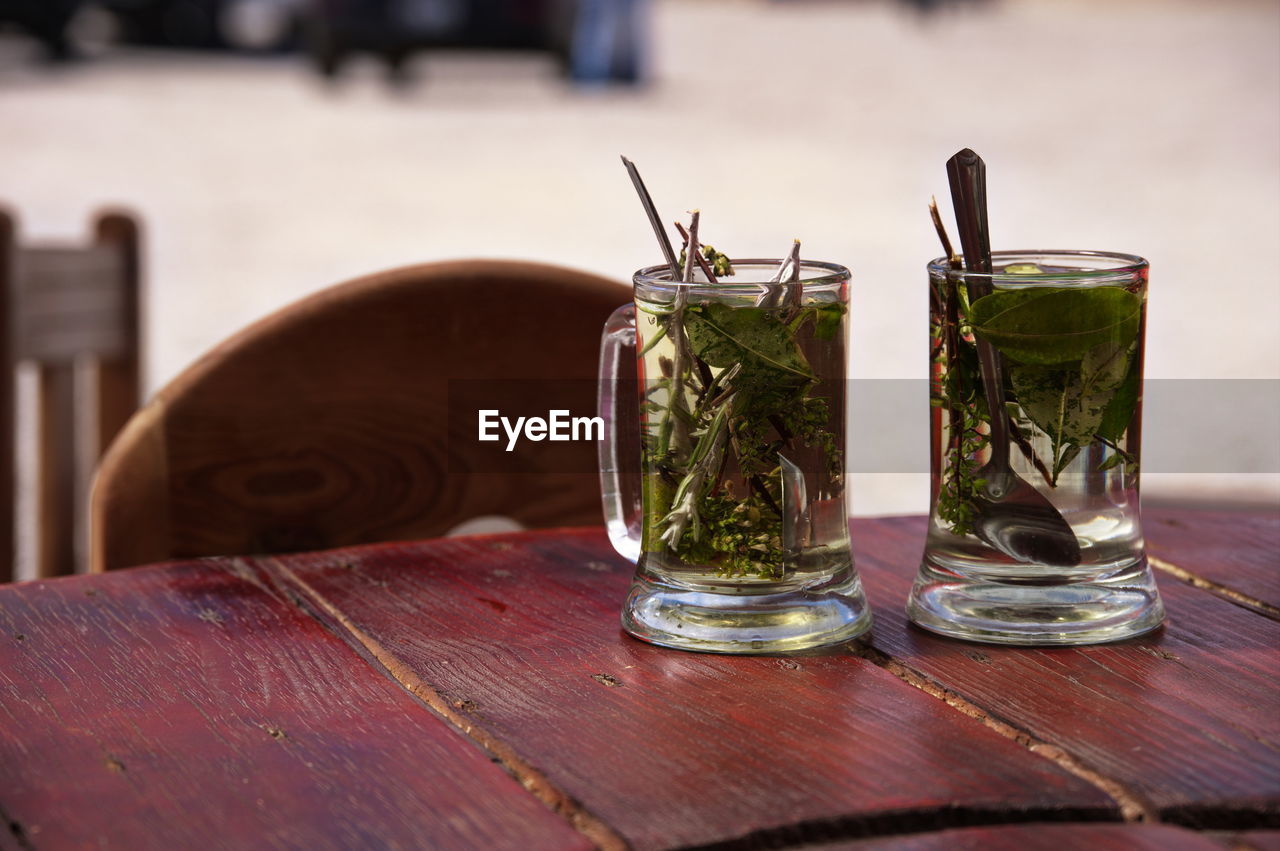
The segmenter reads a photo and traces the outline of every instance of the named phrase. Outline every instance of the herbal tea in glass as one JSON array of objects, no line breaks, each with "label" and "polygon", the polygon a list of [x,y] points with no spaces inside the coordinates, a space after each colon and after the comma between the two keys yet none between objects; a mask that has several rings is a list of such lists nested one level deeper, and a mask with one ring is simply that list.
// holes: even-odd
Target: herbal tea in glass
[{"label": "herbal tea in glass", "polygon": [[[871,616],[851,559],[844,485],[845,396],[848,271],[838,265],[800,260],[798,242],[790,257],[779,260],[732,260],[698,241],[698,215],[693,214],[680,263],[644,268],[634,275],[635,301],[614,314],[606,328],[602,362],[602,413],[608,424],[601,454],[602,487],[609,530],[618,551],[637,560],[637,571],[623,611],[623,628],[644,641],[686,649],[736,653],[786,652],[847,640],[868,629]],[[640,446],[619,446],[611,389],[628,369],[638,376]],[[624,495],[619,475],[621,452],[640,455],[640,493]]]},{"label": "herbal tea in glass", "polygon": [[[929,264],[932,510],[924,558],[907,610],[915,622],[929,629],[973,640],[1035,644],[1076,644],[1121,639],[1156,627],[1164,611],[1146,562],[1138,509],[1142,366],[1146,305],[1147,262],[1132,255],[1076,252],[994,252],[990,275],[974,275],[956,258],[941,258]],[[997,370],[999,399],[990,399],[984,368]],[[1029,510],[1008,496],[1016,486],[1035,490],[1022,503],[1036,502]],[[984,367],[984,345],[992,360]]]}]

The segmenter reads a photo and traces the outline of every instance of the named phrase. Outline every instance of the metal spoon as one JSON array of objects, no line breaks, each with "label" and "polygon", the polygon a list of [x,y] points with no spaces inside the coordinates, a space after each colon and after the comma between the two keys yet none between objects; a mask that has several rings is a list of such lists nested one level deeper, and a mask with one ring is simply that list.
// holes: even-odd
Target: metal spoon
[{"label": "metal spoon", "polygon": [[[989,545],[1019,562],[1069,568],[1080,564],[1081,550],[1074,531],[1050,501],[1010,468],[1009,422],[1004,407],[1003,363],[1001,355],[988,341],[976,338],[981,375],[990,415],[990,461],[974,474],[987,482],[975,501],[976,514],[974,533]],[[985,164],[977,154],[966,148],[948,160],[947,167],[966,271],[979,274],[965,277],[970,304],[994,290],[988,276],[992,271],[987,211]]]}]

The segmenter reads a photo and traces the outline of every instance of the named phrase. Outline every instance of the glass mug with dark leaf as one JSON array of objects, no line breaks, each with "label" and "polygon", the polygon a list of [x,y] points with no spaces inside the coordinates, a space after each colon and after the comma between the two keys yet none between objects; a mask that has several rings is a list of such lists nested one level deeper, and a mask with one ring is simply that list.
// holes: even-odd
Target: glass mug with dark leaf
[{"label": "glass mug with dark leaf", "polygon": [[[600,408],[607,425],[600,455],[603,500],[609,534],[617,550],[638,564],[623,611],[622,625],[633,636],[662,646],[721,653],[789,652],[849,640],[869,628],[871,616],[850,553],[843,464],[848,286],[849,270],[834,264],[799,260],[798,243],[789,259],[733,261],[698,241],[696,212],[685,235],[685,256],[634,273],[635,302],[621,308],[608,320],[602,343]],[[636,387],[635,423],[619,421],[619,388]]]},{"label": "glass mug with dark leaf", "polygon": [[967,147],[946,163],[963,255],[955,254],[935,204],[930,207],[946,256],[929,263],[932,509],[924,555],[906,610],[916,625],[950,636],[994,643],[1065,645],[1121,640],[1154,629],[1164,620],[1164,608],[1145,555],[1138,504],[1142,376],[1148,271],[1147,261],[1134,255],[1086,251],[991,252],[988,226],[986,165]]},{"label": "glass mug with dark leaf", "polygon": [[924,557],[907,609],[913,621],[927,629],[971,640],[1018,644],[1082,644],[1123,639],[1155,628],[1163,620],[1163,607],[1145,556],[1138,506],[1142,374],[1148,263],[1138,256],[1088,251],[994,252],[989,273],[971,272],[945,256],[929,264],[932,425],[931,433],[932,509]]}]

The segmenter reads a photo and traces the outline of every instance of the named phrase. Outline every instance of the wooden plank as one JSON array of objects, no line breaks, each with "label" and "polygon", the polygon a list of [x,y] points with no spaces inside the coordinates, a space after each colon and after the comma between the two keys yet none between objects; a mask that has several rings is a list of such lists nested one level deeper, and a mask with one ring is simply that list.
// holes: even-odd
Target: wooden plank
[{"label": "wooden plank", "polygon": [[68,363],[42,366],[39,371],[38,467],[38,524],[37,572],[42,578],[76,573],[75,531],[76,457],[76,431],[74,366]]},{"label": "wooden plank", "polygon": [[1101,791],[843,648],[831,653],[791,658],[713,656],[659,649],[622,635],[617,618],[633,570],[596,530],[558,531],[464,538],[276,557],[277,567],[385,663],[408,686],[461,718],[476,737],[501,740],[523,761],[638,848],[734,841],[788,842],[898,830],[1008,820],[1117,818],[1118,806]]},{"label": "wooden plank", "polygon": [[590,844],[474,746],[242,563],[190,563],[0,588],[0,810],[13,826],[11,838],[22,847],[198,848],[202,847],[343,849],[357,847],[526,848],[590,848]]},{"label": "wooden plank", "polygon": [[[114,280],[100,281],[86,280],[79,282],[75,289],[61,288],[37,289],[26,293],[26,300],[22,307],[22,318],[24,322],[46,322],[64,315],[77,321],[104,315],[111,325],[119,326],[122,299],[118,284]],[[27,254],[38,250],[28,249]]]},{"label": "wooden plank", "polygon": [[1280,831],[1272,831],[1247,831],[1223,837],[1226,845],[1236,851],[1240,849],[1249,849],[1249,851],[1280,851]]},{"label": "wooden plank", "polygon": [[823,845],[821,851],[1062,851],[1066,849],[1088,849],[1092,851],[1222,851],[1224,844],[1211,837],[1178,827],[1158,824],[1066,824],[1037,823],[1013,825],[968,828]]},{"label": "wooden plank", "polygon": [[120,248],[111,244],[95,244],[84,247],[38,247],[25,249],[17,253],[15,349],[16,357],[44,362],[69,362],[79,355],[89,353],[117,357],[126,356],[132,343],[128,332],[133,320],[125,314],[131,305],[124,278],[127,257]]},{"label": "wooden plank", "polygon": [[1186,826],[1229,829],[1280,825],[1280,665],[1275,649],[1280,643],[1280,624],[1167,576],[1158,578],[1170,619],[1160,632],[1127,642],[1079,648],[1030,649],[971,644],[938,637],[907,624],[902,605],[911,586],[924,542],[924,517],[853,521],[853,539],[860,572],[876,610],[875,646],[932,681],[1004,721],[1062,750],[1090,769],[1116,782],[1129,806]]},{"label": "wooden plank", "polygon": [[62,316],[33,318],[22,326],[18,342],[22,349],[23,358],[48,363],[71,363],[79,356],[86,353],[103,353],[111,357],[120,357],[124,351],[124,341],[119,329],[101,324],[102,316],[79,314],[67,314]]},{"label": "wooden plank", "polygon": [[88,246],[38,246],[25,249],[21,261],[21,290],[24,295],[31,296],[50,291],[58,291],[73,297],[85,295],[97,289],[103,280],[113,280],[121,277],[122,257],[114,247],[96,244]]},{"label": "wooden plank", "polygon": [[1144,512],[1143,523],[1150,555],[1160,560],[1158,567],[1171,566],[1267,605],[1273,610],[1280,610],[1280,511],[1230,511],[1210,512],[1187,509],[1162,508]]}]

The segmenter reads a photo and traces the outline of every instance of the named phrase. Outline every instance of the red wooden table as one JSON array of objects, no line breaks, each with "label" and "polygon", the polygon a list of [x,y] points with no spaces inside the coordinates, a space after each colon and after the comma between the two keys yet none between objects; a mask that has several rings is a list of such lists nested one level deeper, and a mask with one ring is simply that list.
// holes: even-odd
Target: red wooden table
[{"label": "red wooden table", "polygon": [[901,611],[923,540],[922,517],[854,521],[855,552],[877,618],[871,640],[818,653],[781,658],[700,655],[654,648],[620,634],[617,612],[632,572],[597,530],[565,530],[384,545],[283,557],[216,558],[0,588],[0,848],[381,847],[536,848],[786,847],[859,848],[1280,848],[1280,515],[1164,511],[1143,518],[1170,620],[1158,633],[1119,644],[1072,649],[1014,649],[954,642],[908,627]]}]

